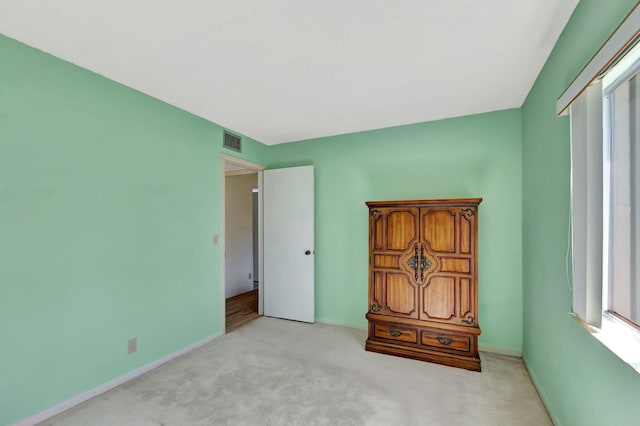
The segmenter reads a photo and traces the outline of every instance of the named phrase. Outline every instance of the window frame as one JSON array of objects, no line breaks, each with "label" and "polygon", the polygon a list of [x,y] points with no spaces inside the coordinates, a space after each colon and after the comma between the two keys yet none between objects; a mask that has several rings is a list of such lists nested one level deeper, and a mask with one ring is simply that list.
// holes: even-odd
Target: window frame
[{"label": "window frame", "polygon": [[[623,54],[619,54],[576,97],[570,105],[571,125],[571,268],[572,272],[571,281],[573,296],[572,316],[595,337],[626,363],[640,373],[640,329],[618,315],[609,311],[609,290],[614,252],[611,245],[613,217],[611,213],[612,191],[612,135],[615,118],[612,99],[616,89],[640,71],[640,37],[636,37],[633,43],[627,45]],[[627,60],[627,55],[635,51],[636,58],[632,61]],[[638,18],[638,28],[640,28],[640,12]],[[631,261],[626,265],[631,268]]]},{"label": "window frame", "polygon": [[604,225],[607,212],[604,208],[603,191],[608,191],[604,181],[603,158],[607,154],[604,150],[604,121],[608,119],[603,112],[602,79],[640,40],[640,2],[638,2],[620,24],[557,99],[556,112],[558,116],[567,115],[571,110],[571,234],[570,245],[567,249],[567,283],[573,294],[572,317],[616,355],[640,373],[640,330],[607,311],[608,304],[603,286],[607,279],[604,272],[609,270],[608,257],[603,255],[605,248],[603,234],[609,231]]},{"label": "window frame", "polygon": [[[630,235],[629,248],[630,246],[629,258],[624,267],[619,266],[621,262],[616,259],[616,238],[618,222],[612,212],[615,212],[616,196],[625,182],[616,180],[617,174],[617,159],[621,154],[616,152],[616,129],[621,123],[630,128],[623,143],[628,146],[630,154],[640,149],[640,139],[631,134],[631,122],[629,118],[633,114],[631,90],[640,90],[640,40],[622,56],[602,77],[603,127],[603,314],[618,320],[640,332],[640,321],[626,316],[615,310],[621,300],[617,300],[616,292],[628,294],[630,298],[640,290],[640,283],[633,280],[636,278],[635,261],[632,257],[640,247],[640,241],[633,240],[634,230],[640,225],[640,221],[632,216],[640,205],[640,200],[634,192],[633,184],[629,185],[628,196],[630,200],[630,214],[627,231]],[[629,181],[633,178],[634,160],[629,156],[629,163],[619,166],[625,167],[627,172],[623,177]],[[616,94],[623,85],[629,85],[627,96],[621,103],[617,101]],[[636,301],[629,300],[629,305],[637,305],[629,310],[640,312],[640,298],[636,297]],[[616,282],[616,275],[620,275],[618,268],[626,269],[622,273],[628,273],[628,279]],[[622,102],[624,117],[616,116],[617,108]],[[636,231],[635,238],[639,238],[640,234]],[[636,124],[640,126],[640,116]]]}]

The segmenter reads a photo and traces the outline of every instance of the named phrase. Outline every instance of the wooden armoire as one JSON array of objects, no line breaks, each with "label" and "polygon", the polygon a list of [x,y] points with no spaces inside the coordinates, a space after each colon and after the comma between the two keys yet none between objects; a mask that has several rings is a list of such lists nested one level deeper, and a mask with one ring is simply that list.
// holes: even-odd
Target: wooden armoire
[{"label": "wooden armoire", "polygon": [[481,331],[478,324],[478,260],[477,251],[478,208],[482,198],[466,199],[379,201],[366,202],[369,209],[369,309],[367,315],[369,329],[366,350],[443,364],[477,371],[481,369],[477,340]]}]

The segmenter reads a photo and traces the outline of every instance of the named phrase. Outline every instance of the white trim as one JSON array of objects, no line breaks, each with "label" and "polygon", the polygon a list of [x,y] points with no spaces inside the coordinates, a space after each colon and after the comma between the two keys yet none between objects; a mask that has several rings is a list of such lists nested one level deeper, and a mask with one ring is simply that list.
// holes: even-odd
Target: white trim
[{"label": "white trim", "polygon": [[615,61],[637,38],[640,33],[640,9],[637,4],[626,18],[562,94],[559,98],[556,105],[556,114],[561,115],[566,113],[568,108],[590,83],[601,76]]},{"label": "white trim", "polygon": [[222,231],[220,234],[219,242],[222,251],[221,280],[222,301],[221,318],[222,329],[224,334],[226,327],[226,310],[224,302],[226,299],[226,279],[225,275],[226,271],[226,257],[225,252],[226,246],[225,223],[226,199],[225,194],[227,173],[225,169],[225,163],[233,164],[258,173],[258,250],[259,274],[258,303],[258,314],[263,316],[264,296],[264,287],[263,236],[263,171],[266,170],[266,166],[255,163],[226,154],[221,154],[221,171],[222,175],[221,204]]},{"label": "white trim", "polygon": [[636,328],[631,326],[611,315],[605,312],[602,317],[602,324],[601,328],[597,328],[586,323],[573,313],[569,313],[569,316],[575,320],[581,325],[593,336],[613,353],[621,360],[640,374],[640,333]]},{"label": "white trim", "polygon": [[551,419],[554,425],[558,426],[562,425],[558,418],[552,410],[551,412],[551,401],[543,390],[537,377],[531,368],[530,364],[525,356],[523,356],[522,359],[526,369],[536,389],[538,394],[544,405],[546,409],[547,413]]},{"label": "white trim", "polygon": [[263,316],[264,312],[264,244],[263,233],[264,227],[263,214],[264,192],[263,190],[264,174],[261,170],[258,174],[258,235],[259,279],[258,283],[259,287],[258,292],[258,314]]},{"label": "white trim", "polygon": [[368,325],[358,325],[342,321],[336,321],[336,320],[317,318],[316,316],[315,323],[327,325],[336,326],[364,331],[368,330]]},{"label": "white trim", "polygon": [[251,169],[238,169],[240,170],[235,170],[225,171],[225,176],[233,176],[246,175],[256,173],[256,171]]},{"label": "white trim", "polygon": [[[221,154],[222,161],[224,165],[224,163],[228,163],[245,168],[250,169],[257,171],[262,171],[266,169],[266,167],[262,165],[255,163],[236,157],[226,154]],[[224,173],[224,167],[223,168]]]},{"label": "white trim", "polygon": [[[521,358],[522,356],[522,351],[519,349],[508,348],[497,346],[487,344],[479,343],[479,351]],[[367,326],[364,327],[343,322],[324,319],[316,319],[316,323],[355,329],[360,330],[367,330]]]},{"label": "white trim", "polygon": [[211,342],[222,335],[224,333],[217,333],[182,349],[134,370],[78,395],[72,398],[14,424],[14,426],[30,426],[35,425],[63,412],[101,394],[159,367],[168,362],[179,357],[195,350]]},{"label": "white trim", "polygon": [[603,86],[603,94],[608,95],[617,89],[620,85],[633,77],[640,70],[640,43],[637,44],[624,55],[615,65],[610,68],[602,78]]},{"label": "white trim", "polygon": [[[497,346],[487,344],[479,343],[479,351],[515,357],[522,358],[522,351],[519,349],[508,348]],[[336,326],[367,331],[367,326],[361,326],[339,321],[335,321],[326,319],[320,319],[316,318],[316,323],[327,325]]]},{"label": "white trim", "polygon": [[518,349],[507,348],[498,346],[491,345],[487,344],[479,343],[478,347],[480,352],[487,352],[496,354],[509,356],[521,358],[522,356],[522,351]]},{"label": "white trim", "polygon": [[603,313],[602,327],[599,333],[593,335],[612,352],[624,362],[634,369],[636,372],[640,373],[640,331],[634,327],[608,313]]}]

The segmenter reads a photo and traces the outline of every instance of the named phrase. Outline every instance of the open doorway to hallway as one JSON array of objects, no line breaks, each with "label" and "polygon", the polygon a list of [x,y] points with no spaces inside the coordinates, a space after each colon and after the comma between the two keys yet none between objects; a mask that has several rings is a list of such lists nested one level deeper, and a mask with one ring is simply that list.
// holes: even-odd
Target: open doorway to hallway
[{"label": "open doorway to hallway", "polygon": [[258,201],[259,197],[259,177],[257,172],[232,163],[225,163],[225,314],[226,332],[230,332],[258,317],[260,272],[259,263],[259,211]]}]

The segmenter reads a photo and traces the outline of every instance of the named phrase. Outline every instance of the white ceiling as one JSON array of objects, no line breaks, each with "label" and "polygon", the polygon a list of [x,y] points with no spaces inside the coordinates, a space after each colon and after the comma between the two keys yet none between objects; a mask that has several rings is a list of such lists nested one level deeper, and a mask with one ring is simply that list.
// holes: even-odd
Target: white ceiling
[{"label": "white ceiling", "polygon": [[578,0],[162,0],[0,0],[0,33],[23,42],[267,144],[272,144],[511,108],[521,106]]}]

